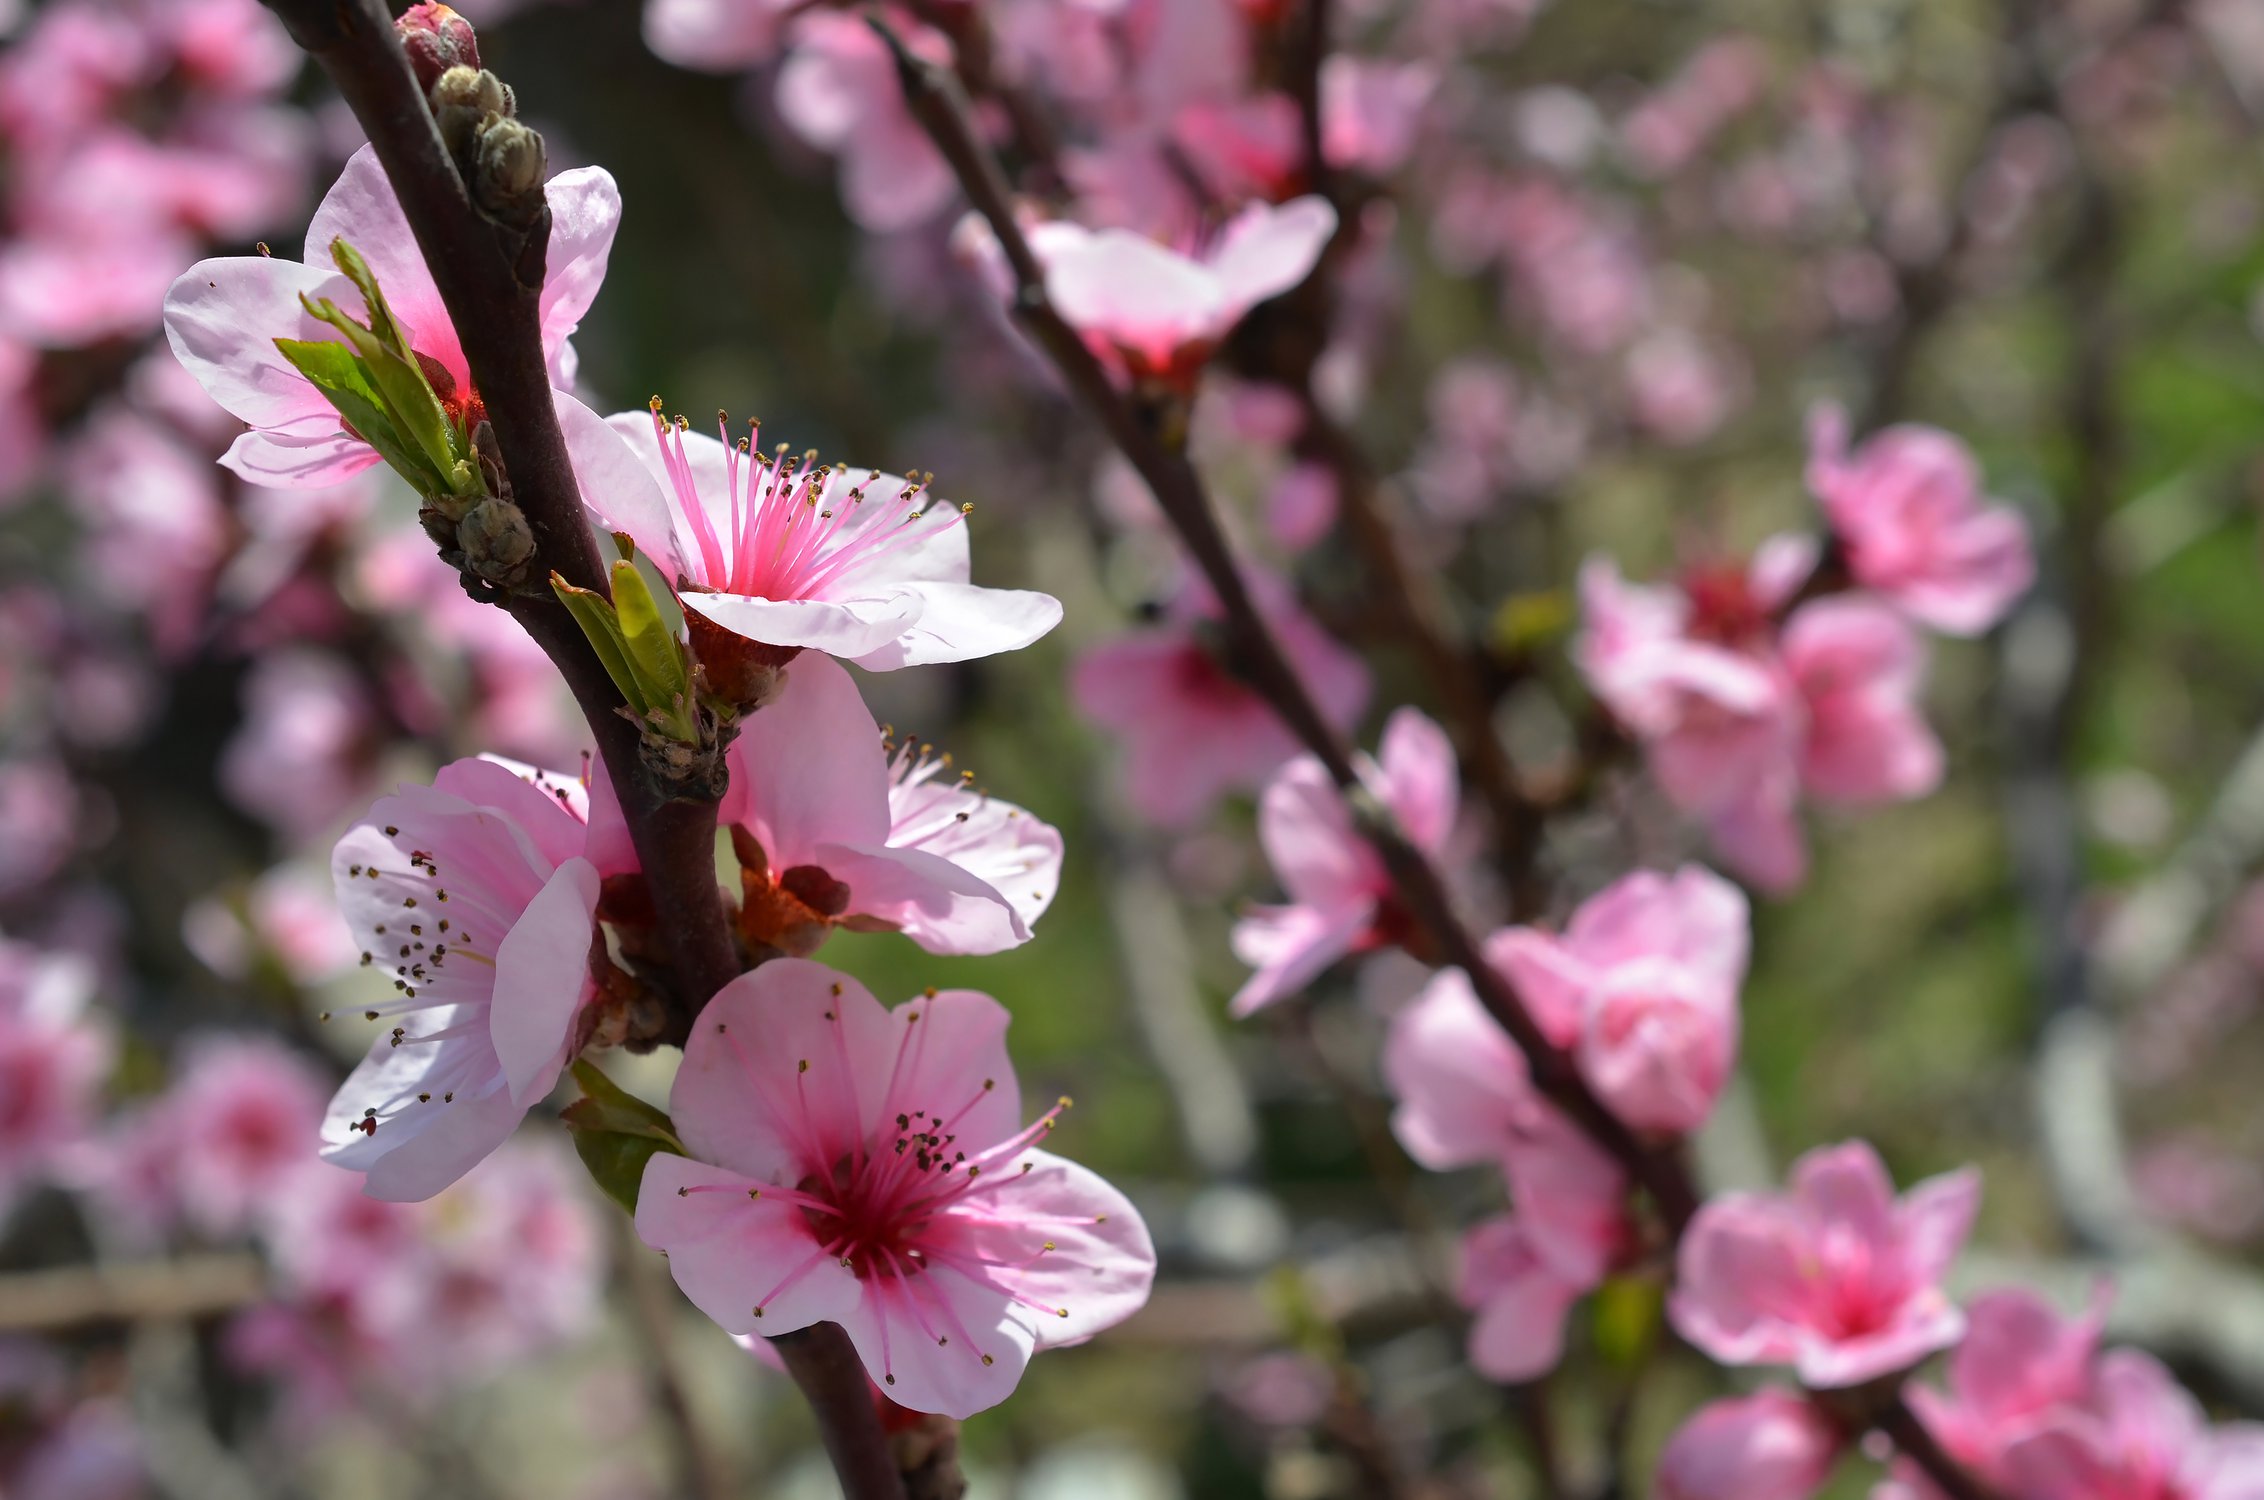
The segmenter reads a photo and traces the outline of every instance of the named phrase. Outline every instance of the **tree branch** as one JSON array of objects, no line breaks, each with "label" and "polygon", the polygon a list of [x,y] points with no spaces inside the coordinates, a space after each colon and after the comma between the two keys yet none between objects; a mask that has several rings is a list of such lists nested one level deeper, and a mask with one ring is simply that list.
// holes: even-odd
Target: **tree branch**
[{"label": "tree branch", "polygon": [[[537,577],[554,570],[572,584],[605,593],[606,582],[559,421],[541,342],[540,309],[549,227],[547,208],[522,227],[500,223],[480,212],[447,149],[381,0],[267,0],[298,44],[323,66],[367,133],[434,279],[496,436],[514,494],[537,540]],[[701,1005],[743,969],[714,876],[715,801],[662,786],[644,765],[637,729],[620,716],[621,701],[592,650],[563,609],[542,598],[516,598],[511,612],[558,666],[590,723],[627,821],[674,962],[678,1011],[672,1028],[680,1041]],[[861,1370],[845,1333],[836,1325],[818,1325],[796,1337],[811,1378],[802,1380],[850,1500],[902,1500],[903,1490],[870,1400],[829,1373],[843,1362]]]}]

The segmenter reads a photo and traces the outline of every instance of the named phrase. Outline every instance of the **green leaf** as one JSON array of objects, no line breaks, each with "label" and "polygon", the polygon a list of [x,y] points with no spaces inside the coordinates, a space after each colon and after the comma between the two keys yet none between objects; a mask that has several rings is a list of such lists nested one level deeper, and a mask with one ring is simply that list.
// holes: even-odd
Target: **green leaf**
[{"label": "green leaf", "polygon": [[585,1093],[562,1111],[561,1118],[572,1136],[578,1154],[597,1185],[633,1214],[647,1164],[656,1153],[687,1154],[667,1114],[627,1093],[587,1060],[576,1059],[571,1072]]},{"label": "green leaf", "polygon": [[651,708],[630,665],[628,649],[614,606],[598,593],[571,585],[554,572],[551,579],[553,590],[576,620],[617,688],[632,708],[642,715]]},{"label": "green leaf", "polygon": [[[468,471],[459,469],[459,462],[468,456],[462,441],[382,293],[373,272],[355,249],[340,237],[331,242],[332,259],[362,293],[369,324],[359,323],[328,299],[300,299],[309,314],[337,329],[364,361],[376,390],[393,416],[395,427],[424,454],[441,485],[427,493],[478,495],[476,466]],[[465,488],[467,475],[474,487]]]},{"label": "green leaf", "polygon": [[614,605],[625,642],[631,671],[635,672],[645,696],[640,708],[659,711],[670,720],[668,728],[677,738],[689,741],[698,738],[690,719],[691,681],[684,650],[634,562],[624,559],[614,563],[611,572]]},{"label": "green leaf", "polygon": [[438,477],[420,453],[399,430],[364,361],[347,345],[326,341],[304,341],[278,338],[273,341],[279,352],[321,392],[352,430],[378,452],[379,456],[422,493],[437,493]]}]

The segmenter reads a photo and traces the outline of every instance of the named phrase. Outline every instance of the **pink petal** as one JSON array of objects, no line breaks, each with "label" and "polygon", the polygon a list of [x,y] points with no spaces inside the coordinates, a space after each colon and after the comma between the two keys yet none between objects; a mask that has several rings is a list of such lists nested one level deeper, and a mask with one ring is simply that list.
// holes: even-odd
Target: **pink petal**
[{"label": "pink petal", "polygon": [[1979,1170],[1969,1167],[1921,1181],[1910,1189],[1895,1210],[1895,1230],[1908,1274],[1919,1284],[1935,1285],[1946,1275],[1969,1234],[1977,1211],[1983,1185]]},{"label": "pink petal", "polygon": [[[899,667],[965,661],[1023,649],[1052,630],[1062,618],[1062,604],[1052,596],[1038,592],[986,588],[964,583],[922,581],[909,584],[904,591],[920,603],[916,619],[893,639],[875,649],[849,659],[869,671],[895,670]],[[958,537],[963,549],[965,526],[954,526],[941,535]]]},{"label": "pink petal", "polygon": [[[310,268],[331,266],[333,239],[344,238],[367,262],[396,318],[407,327],[412,348],[439,361],[461,385],[469,385],[469,374],[458,340],[422,254],[372,146],[364,144],[349,159],[310,220],[303,260]],[[359,314],[359,295],[349,290],[339,303]]]},{"label": "pink petal", "polygon": [[278,489],[315,489],[335,485],[360,474],[381,461],[375,450],[336,427],[333,412],[329,430],[303,440],[274,432],[253,430],[236,437],[219,463],[251,484]]},{"label": "pink petal", "polygon": [[1371,924],[1375,914],[1370,904],[1362,903],[1347,909],[1332,911],[1299,906],[1256,908],[1235,925],[1231,937],[1236,957],[1256,970],[1230,1001],[1230,1014],[1239,1020],[1305,989],[1314,979],[1350,951]]},{"label": "pink petal", "polygon": [[167,338],[175,356],[211,397],[238,419],[263,428],[309,423],[308,437],[339,431],[338,417],[325,399],[274,346],[277,336],[310,341],[335,341],[335,332],[306,314],[298,299],[302,295],[354,301],[350,282],[330,268],[327,254],[318,266],[259,257],[214,259],[197,263],[174,282],[164,301]]},{"label": "pink petal", "polygon": [[1381,874],[1373,849],[1355,834],[1345,801],[1317,760],[1301,756],[1282,768],[1261,794],[1258,817],[1259,836],[1275,874],[1298,904],[1332,910],[1371,905],[1381,886]]},{"label": "pink petal", "polygon": [[[897,1053],[899,1025],[857,981],[805,959],[774,959],[731,982],[707,1003],[695,1024],[670,1096],[670,1111],[681,1138],[694,1155],[753,1179],[790,1186],[812,1171],[828,1170],[863,1139],[862,1121],[879,1107],[869,1092],[883,1086]],[[866,1089],[859,1079],[883,1080]]]},{"label": "pink petal", "polygon": [[569,340],[599,292],[621,214],[621,200],[614,179],[601,167],[582,167],[559,173],[545,184],[544,194],[552,217],[540,303],[541,337],[555,384],[570,385],[573,372],[561,362]]},{"label": "pink petal", "polygon": [[872,850],[885,846],[890,826],[887,762],[879,731],[844,667],[824,656],[805,652],[788,666],[785,685],[774,702],[746,718],[730,751],[733,805],[745,809],[740,819],[766,849],[774,873],[801,864],[820,863],[818,848],[829,843]]},{"label": "pink petal", "polygon": [[1436,723],[1413,708],[1396,709],[1388,720],[1378,750],[1385,799],[1410,839],[1420,848],[1435,855],[1442,850],[1453,830],[1459,799],[1459,765],[1450,739]]},{"label": "pink petal", "polygon": [[564,1067],[572,1024],[592,990],[590,948],[601,881],[592,862],[577,856],[562,863],[498,947],[489,1030],[514,1104],[527,1108],[549,1092]]},{"label": "pink petal", "polygon": [[851,661],[884,651],[919,620],[923,601],[911,587],[895,587],[869,596],[834,600],[773,600],[718,593],[686,593],[679,597],[684,607],[747,639],[776,646],[802,648]]},{"label": "pink petal", "polygon": [[1494,1160],[1534,1110],[1536,1101],[1523,1055],[1479,1004],[1465,975],[1452,969],[1439,973],[1393,1022],[1383,1053],[1383,1074],[1399,1103],[1392,1120],[1395,1135],[1414,1160],[1433,1170],[1448,1170]]},{"label": "pink petal", "polygon": [[[887,1277],[868,1281],[864,1299],[838,1319],[852,1340],[869,1376],[889,1399],[912,1410],[934,1412],[961,1419],[1002,1402],[1012,1393],[1036,1348],[1035,1316],[995,1287],[940,1266],[911,1276],[910,1284]],[[956,1325],[965,1336],[948,1332]]]},{"label": "pink petal", "polygon": [[[859,1304],[861,1291],[857,1278],[832,1257],[816,1253],[820,1245],[801,1209],[748,1197],[768,1179],[752,1179],[722,1167],[665,1152],[650,1157],[638,1195],[636,1229],[644,1244],[666,1253],[671,1274],[687,1299],[727,1332],[776,1334],[843,1318]],[[723,1191],[685,1192],[689,1188],[719,1188]]]},{"label": "pink petal", "polygon": [[1289,290],[1305,280],[1337,228],[1337,214],[1324,198],[1308,195],[1276,207],[1260,203],[1248,206],[1224,227],[1206,259],[1216,279],[1226,307],[1225,320],[1230,323],[1256,304]]},{"label": "pink petal", "polygon": [[[651,558],[669,585],[696,574],[684,545],[679,543],[676,517],[662,479],[656,476],[657,446],[652,440],[649,414],[625,414],[606,420],[571,395],[559,391],[555,403],[585,506],[601,529],[628,533],[642,553]],[[649,458],[636,444],[641,432],[645,446],[654,450]]]},{"label": "pink petal", "polygon": [[811,860],[850,888],[850,912],[890,922],[930,953],[976,956],[996,953],[1028,941],[1030,929],[1007,897],[974,873],[937,854],[917,849],[857,849],[839,843],[817,845]]},{"label": "pink petal", "polygon": [[1596,972],[1555,938],[1534,928],[1506,928],[1487,939],[1487,959],[1507,980],[1543,1032],[1558,1046],[1570,1046],[1581,1032],[1587,992],[1597,980]]},{"label": "pink petal", "polygon": [[1123,1194],[1089,1169],[1042,1150],[1030,1150],[1017,1160],[1033,1164],[1032,1170],[1016,1179],[1012,1191],[985,1205],[983,1213],[1006,1223],[956,1221],[952,1226],[962,1245],[984,1253],[985,1258],[1028,1264],[1011,1279],[1015,1291],[1045,1305],[1068,1309],[1068,1318],[1038,1316],[1036,1330],[1040,1349],[1079,1344],[1128,1318],[1147,1302],[1155,1274],[1156,1252],[1143,1219]]}]

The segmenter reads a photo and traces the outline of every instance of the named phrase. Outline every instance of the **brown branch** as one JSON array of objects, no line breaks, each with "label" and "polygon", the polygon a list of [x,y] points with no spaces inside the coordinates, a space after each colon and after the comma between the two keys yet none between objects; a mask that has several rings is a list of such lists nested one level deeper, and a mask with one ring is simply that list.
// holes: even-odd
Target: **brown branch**
[{"label": "brown branch", "polygon": [[[1382,859],[1401,903],[1425,932],[1438,962],[1462,969],[1482,1004],[1523,1052],[1536,1087],[1604,1149],[1651,1198],[1673,1238],[1680,1240],[1700,1201],[1685,1157],[1677,1145],[1642,1140],[1599,1101],[1566,1052],[1549,1041],[1457,914],[1440,874],[1357,776],[1347,745],[1327,721],[1291,666],[1245,585],[1200,476],[1181,452],[1164,443],[1047,298],[1043,269],[1020,229],[1001,168],[975,132],[964,93],[951,74],[911,54],[882,19],[867,17],[895,57],[907,100],[993,232],[1015,281],[1014,315],[1075,396],[1101,423],[1151,491],[1219,601],[1233,653],[1248,681],[1325,770],[1352,810],[1356,826]],[[1898,1391],[1882,1408],[1877,1421],[1953,1500],[1996,1500],[1992,1493],[1945,1453],[1902,1404]]]},{"label": "brown branch", "polygon": [[[549,228],[547,208],[522,225],[500,223],[478,209],[444,142],[381,0],[267,0],[298,44],[323,66],[373,144],[446,307],[498,441],[514,495],[538,542],[536,577],[554,570],[574,585],[605,592],[605,579],[557,414],[541,342],[539,308]],[[716,801],[662,784],[643,760],[637,730],[620,716],[621,702],[590,646],[562,609],[543,599],[517,598],[511,611],[558,666],[588,719],[623,809],[675,965],[676,1036],[686,1035],[699,1006],[743,969],[713,876]],[[797,1337],[813,1379],[802,1381],[850,1500],[902,1500],[903,1491],[870,1400],[816,1374],[857,1359],[843,1330],[820,1324]]]},{"label": "brown branch", "polygon": [[996,161],[975,136],[963,94],[950,74],[909,53],[881,21],[874,27],[893,48],[910,103],[994,232],[1016,282],[1015,315],[1146,482],[1219,601],[1234,655],[1251,685],[1323,767],[1353,809],[1357,825],[1381,857],[1402,903],[1425,931],[1440,962],[1465,970],[1484,1005],[1526,1054],[1536,1086],[1605,1148],[1653,1198],[1669,1225],[1678,1233],[1696,1208],[1697,1195],[1677,1149],[1640,1140],[1594,1096],[1568,1054],[1550,1042],[1490,963],[1457,913],[1441,876],[1359,778],[1348,747],[1324,716],[1286,658],[1256,604],[1224,537],[1201,479],[1183,454],[1166,447],[1047,298],[1042,269],[1012,213],[1008,189]]}]

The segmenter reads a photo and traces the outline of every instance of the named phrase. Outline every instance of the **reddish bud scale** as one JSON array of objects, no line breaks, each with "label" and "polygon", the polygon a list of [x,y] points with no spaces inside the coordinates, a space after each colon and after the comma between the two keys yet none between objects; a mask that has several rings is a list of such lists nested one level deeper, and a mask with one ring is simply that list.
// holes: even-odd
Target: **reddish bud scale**
[{"label": "reddish bud scale", "polygon": [[477,69],[481,66],[474,29],[468,21],[449,6],[425,0],[403,13],[395,22],[396,33],[400,37],[422,89],[428,94],[439,77],[451,67],[462,66]]}]

